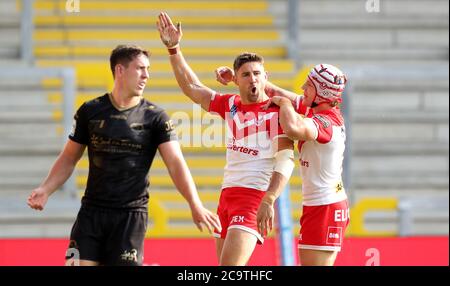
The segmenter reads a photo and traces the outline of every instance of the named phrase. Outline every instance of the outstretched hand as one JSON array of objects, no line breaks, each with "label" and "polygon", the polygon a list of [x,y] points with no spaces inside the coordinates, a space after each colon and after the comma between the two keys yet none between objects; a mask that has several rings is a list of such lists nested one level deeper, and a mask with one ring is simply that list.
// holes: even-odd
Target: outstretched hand
[{"label": "outstretched hand", "polygon": [[264,201],[262,201],[258,209],[257,214],[257,224],[258,232],[264,237],[268,235],[269,234],[273,227],[274,221],[274,208],[273,204],[268,203]]},{"label": "outstretched hand", "polygon": [[280,106],[280,108],[282,104],[291,104],[290,100],[281,96],[274,96],[270,98],[269,98],[268,102],[263,106],[262,107],[263,110],[267,110],[270,106],[275,105]]},{"label": "outstretched hand", "polygon": [[178,22],[176,28],[171,19],[167,13],[161,12],[158,17],[157,26],[162,41],[166,46],[168,48],[173,48],[179,45],[181,39],[183,34],[181,28],[181,24],[182,23]]},{"label": "outstretched hand", "polygon": [[48,199],[48,197],[47,193],[40,188],[36,188],[38,189],[33,190],[29,197],[28,196],[27,202],[28,206],[33,209],[38,210],[43,210],[46,203]]},{"label": "outstretched hand", "polygon": [[195,205],[197,206],[191,207],[191,209],[193,220],[197,227],[200,231],[204,231],[203,230],[202,224],[203,225],[208,229],[209,233],[211,233],[215,230],[216,230],[221,233],[221,224],[217,214],[212,213],[212,212],[200,205]]},{"label": "outstretched hand", "polygon": [[216,78],[216,80],[220,83],[224,85],[228,85],[228,83],[232,81],[234,76],[234,71],[230,68],[226,66],[221,66],[215,70]]}]

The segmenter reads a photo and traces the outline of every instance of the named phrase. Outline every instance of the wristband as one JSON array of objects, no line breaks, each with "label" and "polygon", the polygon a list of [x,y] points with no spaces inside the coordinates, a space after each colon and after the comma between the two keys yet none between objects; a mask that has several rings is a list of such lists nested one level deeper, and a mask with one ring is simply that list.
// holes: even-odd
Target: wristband
[{"label": "wristband", "polygon": [[176,47],[168,48],[169,55],[173,55],[177,54],[179,50],[179,46],[178,45],[174,46]]}]

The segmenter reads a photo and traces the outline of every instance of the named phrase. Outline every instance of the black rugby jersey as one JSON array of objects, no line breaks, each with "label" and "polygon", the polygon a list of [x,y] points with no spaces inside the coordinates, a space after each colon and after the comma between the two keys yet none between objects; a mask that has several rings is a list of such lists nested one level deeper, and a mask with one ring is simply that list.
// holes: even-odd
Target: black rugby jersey
[{"label": "black rugby jersey", "polygon": [[148,189],[149,184],[147,176],[158,146],[162,143],[176,139],[170,119],[164,110],[144,99],[135,107],[120,111],[113,106],[109,94],[105,95],[84,103],[78,110],[74,117],[74,126],[69,138],[78,143],[87,145],[89,161],[89,173],[85,193],[82,199],[82,205],[106,208],[116,208],[138,210],[146,210],[148,201]]}]

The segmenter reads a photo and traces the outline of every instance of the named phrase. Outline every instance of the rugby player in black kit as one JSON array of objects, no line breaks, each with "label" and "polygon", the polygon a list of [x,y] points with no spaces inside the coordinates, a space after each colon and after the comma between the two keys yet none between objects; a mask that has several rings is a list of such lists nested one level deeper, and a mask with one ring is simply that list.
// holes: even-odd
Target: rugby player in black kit
[{"label": "rugby player in black kit", "polygon": [[202,206],[190,172],[183,157],[180,146],[175,137],[172,124],[167,114],[160,108],[143,98],[143,93],[148,77],[149,59],[148,52],[136,46],[128,45],[120,45],[111,52],[110,63],[114,79],[114,88],[111,92],[83,104],[75,114],[74,126],[65,146],[42,184],[31,193],[28,199],[28,204],[32,209],[43,210],[49,196],[59,188],[69,178],[87,146],[89,161],[89,172],[86,189],[81,203],[81,207],[71,232],[69,248],[78,249],[80,259],[79,265],[142,265],[144,241],[148,218],[147,208],[149,197],[148,191],[149,183],[147,176],[157,149],[158,150],[176,187],[189,204],[194,222],[201,231],[203,224],[211,233],[214,227],[220,229],[220,223],[217,216]]}]

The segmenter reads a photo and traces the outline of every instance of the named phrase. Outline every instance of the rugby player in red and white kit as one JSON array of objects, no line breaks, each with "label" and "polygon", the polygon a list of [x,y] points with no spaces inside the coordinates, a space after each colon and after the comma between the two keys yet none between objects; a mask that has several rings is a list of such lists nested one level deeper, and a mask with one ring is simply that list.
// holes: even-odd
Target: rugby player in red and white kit
[{"label": "rugby player in red and white kit", "polygon": [[[298,140],[298,148],[300,155],[300,167],[302,179],[303,211],[300,221],[301,226],[298,246],[301,265],[317,266],[322,265],[333,265],[338,253],[341,249],[345,231],[349,221],[349,207],[341,176],[346,137],[344,121],[338,105],[342,100],[342,94],[346,81],[345,75],[337,68],[328,64],[319,64],[312,68],[305,83],[302,87],[304,95],[300,96],[280,88],[268,82],[266,86],[266,92],[272,95],[271,102],[280,106],[280,124],[287,135],[294,140]],[[233,71],[225,66],[216,70],[217,79],[225,85]]]},{"label": "rugby player in red and white kit", "polygon": [[202,108],[210,112],[217,113],[226,121],[227,135],[226,142],[227,148],[226,163],[220,199],[217,211],[221,222],[222,231],[215,230],[217,256],[220,265],[247,265],[257,243],[262,244],[266,233],[262,230],[272,228],[274,216],[274,203],[288,181],[294,167],[293,157],[293,141],[284,134],[279,123],[278,106],[273,106],[267,109],[262,108],[270,101],[264,90],[267,79],[262,57],[252,53],[243,53],[236,58],[234,63],[235,75],[233,80],[239,89],[239,94],[220,94],[202,84],[196,75],[187,64],[180,50],[179,43],[182,35],[180,23],[175,27],[167,13],[160,13],[157,25],[163,43],[168,47],[171,65],[178,83],[184,93],[196,103],[201,104]]}]

